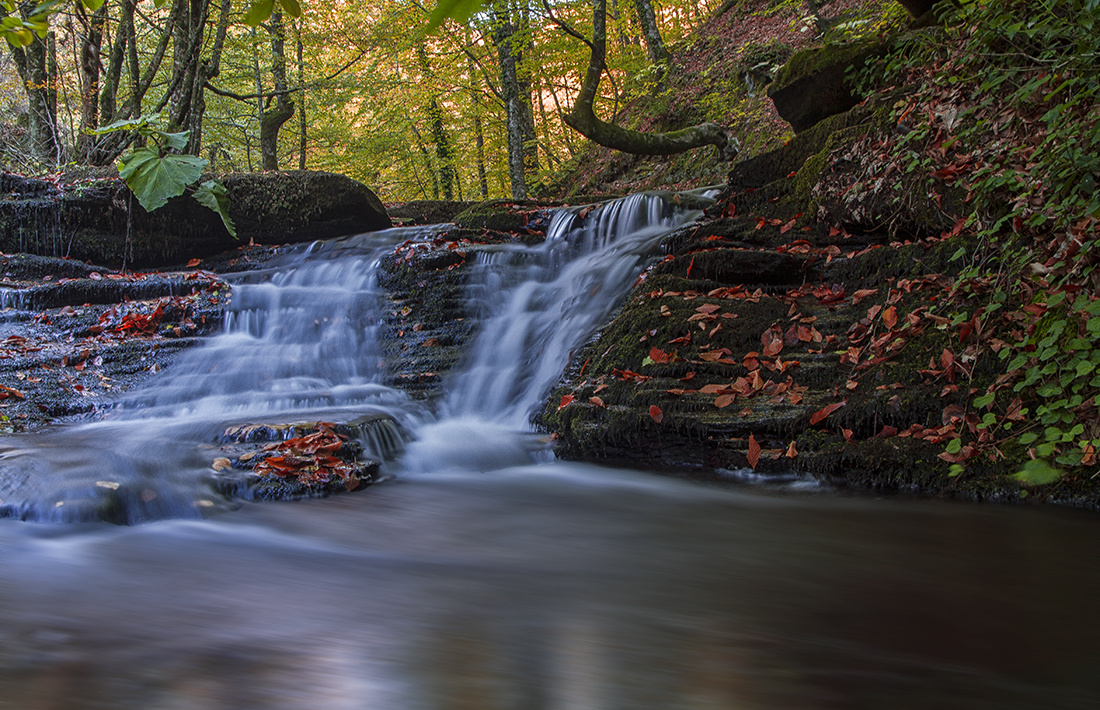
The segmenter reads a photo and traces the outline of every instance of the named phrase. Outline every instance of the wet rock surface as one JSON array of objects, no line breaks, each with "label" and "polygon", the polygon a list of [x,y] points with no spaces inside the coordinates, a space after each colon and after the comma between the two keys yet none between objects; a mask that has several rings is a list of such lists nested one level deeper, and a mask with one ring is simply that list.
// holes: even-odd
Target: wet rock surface
[{"label": "wet rock surface", "polygon": [[[917,190],[884,177],[893,172],[882,146],[899,127],[881,124],[874,107],[861,107],[818,124],[778,150],[735,164],[727,191],[701,221],[667,236],[663,244],[668,256],[648,269],[623,307],[579,353],[538,416],[541,427],[556,438],[558,456],[704,476],[745,474],[789,480],[791,476],[841,486],[988,500],[1030,502],[1047,499],[1096,509],[1100,496],[1087,477],[1069,476],[1047,489],[1024,489],[1001,457],[947,447],[961,435],[981,436],[981,412],[967,411],[968,394],[996,387],[1005,369],[988,334],[978,341],[979,321],[954,322],[929,310],[932,304],[954,296],[951,286],[963,265],[952,256],[974,246],[961,228],[966,206],[942,180]],[[1013,411],[1042,405],[1024,400]]]},{"label": "wet rock surface", "polygon": [[219,329],[230,288],[212,272],[198,269],[164,273],[122,273],[67,260],[27,255],[0,256],[0,423],[0,432],[11,433],[37,427],[56,419],[89,416],[109,405],[114,395],[130,389],[167,365],[177,351],[195,344],[198,338]]},{"label": "wet rock surface", "polygon": [[469,310],[466,290],[470,273],[480,254],[490,254],[500,247],[545,238],[545,231],[526,228],[519,234],[483,229],[471,229],[450,225],[431,241],[400,245],[381,262],[379,284],[388,294],[388,317],[384,319],[382,335],[384,356],[391,376],[390,383],[421,399],[434,399],[439,396],[444,379],[462,358],[478,324],[477,315]]}]

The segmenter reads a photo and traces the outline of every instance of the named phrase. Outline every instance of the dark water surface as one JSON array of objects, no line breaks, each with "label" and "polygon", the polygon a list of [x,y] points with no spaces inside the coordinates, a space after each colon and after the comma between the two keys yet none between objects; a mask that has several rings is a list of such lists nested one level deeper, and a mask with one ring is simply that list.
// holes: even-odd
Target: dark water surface
[{"label": "dark water surface", "polygon": [[1100,695],[1099,546],[1095,517],[1070,511],[972,506],[930,501],[851,499],[830,494],[768,495],[556,463],[481,474],[421,475],[383,483],[362,494],[324,501],[258,506],[208,521],[166,521],[133,528],[0,524],[0,708],[383,708],[408,709],[799,708],[1094,708]]}]

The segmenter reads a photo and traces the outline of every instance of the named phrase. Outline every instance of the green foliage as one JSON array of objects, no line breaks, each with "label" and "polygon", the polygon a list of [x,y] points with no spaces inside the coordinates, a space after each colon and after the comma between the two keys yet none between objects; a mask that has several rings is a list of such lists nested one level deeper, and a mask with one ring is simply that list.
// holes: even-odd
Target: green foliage
[{"label": "green foliage", "polygon": [[[926,181],[931,192],[950,179],[969,192],[965,227],[978,237],[979,248],[960,246],[952,259],[964,265],[944,314],[955,327],[980,308],[985,322],[1001,324],[996,348],[1004,369],[995,384],[971,397],[969,409],[986,411],[976,429],[988,446],[1006,445],[1024,468],[1015,478],[1028,485],[1043,485],[1068,472],[1097,467],[1100,427],[1096,400],[1100,393],[1100,302],[1096,296],[1096,254],[1100,241],[1100,120],[1095,108],[1100,94],[1100,64],[1097,60],[1096,30],[1100,28],[1100,0],[1031,3],[1020,0],[993,0],[948,7],[944,27],[915,33],[860,78],[867,94],[890,85],[898,129],[892,156],[905,171]],[[997,389],[1012,391],[1012,396],[996,398]],[[960,450],[946,450],[948,460]]]},{"label": "green foliage", "polygon": [[1053,467],[1046,461],[1042,459],[1034,459],[1028,461],[1021,470],[1012,477],[1024,485],[1029,486],[1035,486],[1046,485],[1060,480],[1063,475],[1062,471]]},{"label": "green foliage", "polygon": [[463,25],[477,12],[485,5],[484,0],[439,0],[436,7],[431,13],[426,31],[430,33],[440,28],[447,19],[451,19]]},{"label": "green foliage", "polygon": [[[67,4],[65,0],[49,0],[39,4],[25,16],[21,12],[20,8],[23,3],[12,0],[0,0],[0,34],[13,46],[24,47],[32,43],[35,37],[44,38],[48,32],[50,15],[58,12]],[[89,11],[96,11],[106,0],[79,0],[80,4]]]},{"label": "green foliage", "polygon": [[[243,20],[246,25],[253,27],[258,26],[269,18],[273,14],[275,7],[275,0],[253,0]],[[301,8],[298,0],[279,0],[279,4],[282,10],[292,17],[301,17]]]},{"label": "green foliage", "polygon": [[[179,196],[200,180],[209,161],[201,157],[174,152],[187,148],[188,134],[184,132],[169,132],[163,128],[163,120],[158,114],[131,120],[120,121],[93,131],[95,136],[122,131],[132,132],[146,140],[146,145],[133,148],[119,158],[118,166],[119,174],[145,210],[151,212],[165,205],[169,199]],[[230,234],[236,239],[235,226],[228,214],[228,201],[226,189],[215,180],[208,180],[193,195],[198,202],[218,213]]]},{"label": "green foliage", "polygon": [[217,180],[210,179],[200,184],[193,194],[194,199],[203,205],[217,213],[221,218],[231,236],[236,239],[237,235],[234,223],[228,213],[230,203],[227,189]]}]

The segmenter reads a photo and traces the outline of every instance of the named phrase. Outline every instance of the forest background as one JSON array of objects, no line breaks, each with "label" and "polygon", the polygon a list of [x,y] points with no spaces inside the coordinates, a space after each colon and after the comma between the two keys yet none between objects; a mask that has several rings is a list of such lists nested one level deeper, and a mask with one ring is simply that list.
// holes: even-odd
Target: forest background
[{"label": "forest background", "polygon": [[[130,132],[94,133],[104,126],[146,118],[158,129],[188,133],[176,151],[206,158],[209,172],[291,169],[325,170],[346,174],[374,188],[385,200],[518,198],[584,187],[579,177],[607,171],[629,158],[586,150],[587,141],[562,120],[572,108],[589,62],[594,13],[591,3],[497,0],[462,22],[449,21],[429,34],[430,7],[415,0],[379,0],[369,3],[311,0],[303,13],[294,0],[250,4],[235,0],[88,0],[50,5],[47,16],[35,4],[13,5],[7,15],[38,29],[8,45],[0,64],[0,169],[36,174],[111,164],[141,139]],[[730,127],[753,152],[778,144],[791,135],[760,88],[797,47],[819,34],[820,6],[798,0],[759,2],[757,38],[730,45],[720,19],[735,2],[670,0],[614,0],[607,5],[608,67],[595,99],[595,112],[637,130],[664,131],[713,120]],[[650,186],[692,187],[722,181],[726,169],[710,151],[694,151],[692,159],[649,166]],[[897,4],[847,1],[829,12],[846,17],[839,32],[875,32],[905,14]]]}]

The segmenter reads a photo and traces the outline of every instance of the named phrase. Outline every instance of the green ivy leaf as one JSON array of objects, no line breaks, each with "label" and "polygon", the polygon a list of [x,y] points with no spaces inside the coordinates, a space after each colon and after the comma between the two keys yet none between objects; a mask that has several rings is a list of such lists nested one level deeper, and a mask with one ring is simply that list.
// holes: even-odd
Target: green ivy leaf
[{"label": "green ivy leaf", "polygon": [[1045,485],[1058,481],[1063,475],[1063,471],[1053,467],[1046,461],[1042,459],[1034,459],[1028,461],[1020,472],[1016,473],[1012,477],[1024,485],[1029,486]]},{"label": "green ivy leaf", "polygon": [[186,188],[196,182],[200,177],[207,164],[207,160],[198,156],[180,155],[160,156],[157,151],[149,147],[137,149],[120,159],[119,174],[133,192],[144,209],[151,212],[166,204],[169,199],[182,194]]},{"label": "green ivy leaf", "polygon": [[220,216],[232,238],[237,239],[235,225],[228,213],[230,203],[227,190],[219,181],[211,179],[202,183],[192,196],[196,201],[214,211]]}]

